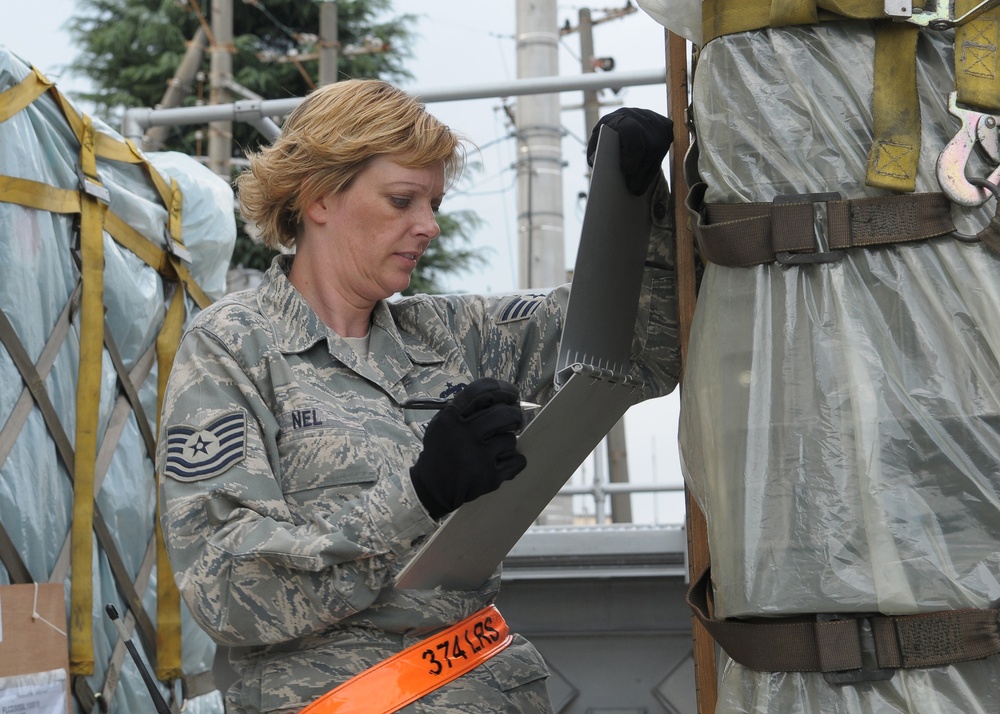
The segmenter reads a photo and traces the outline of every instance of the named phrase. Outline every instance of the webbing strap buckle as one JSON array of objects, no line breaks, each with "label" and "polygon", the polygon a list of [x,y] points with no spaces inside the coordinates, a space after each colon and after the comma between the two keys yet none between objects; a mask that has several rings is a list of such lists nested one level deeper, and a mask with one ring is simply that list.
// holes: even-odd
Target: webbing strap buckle
[{"label": "webbing strap buckle", "polygon": [[955,17],[956,0],[938,0],[932,3],[934,7],[912,8],[912,0],[884,0],[885,14],[897,21],[901,21],[938,31],[942,31],[963,25],[973,20],[983,13],[1000,5],[1000,0],[984,0],[959,17]]},{"label": "webbing strap buckle", "polygon": [[110,191],[96,180],[86,175],[82,167],[77,164],[76,171],[80,189],[85,193],[90,196],[105,204],[110,204]]},{"label": "webbing strap buckle", "polygon": [[167,252],[185,262],[189,264],[193,263],[193,258],[188,248],[174,238],[168,229],[164,229],[164,235],[165,245]]},{"label": "webbing strap buckle", "polygon": [[[775,260],[781,264],[790,265],[797,265],[823,263],[831,263],[839,261],[843,256],[842,251],[822,251],[823,245],[820,241],[814,225],[813,229],[815,249],[813,252],[799,252],[779,251],[775,252]],[[775,207],[788,204],[810,204],[814,213],[817,202],[825,204],[832,201],[841,200],[841,194],[837,192],[825,192],[821,193],[793,194],[776,195],[772,202]]]},{"label": "webbing strap buckle", "polygon": [[[824,678],[829,684],[839,686],[871,681],[886,681],[893,677],[896,670],[892,668],[883,668],[878,666],[875,637],[871,619],[875,615],[863,613],[848,615],[825,613],[817,613],[817,623],[852,620],[857,624],[857,650],[862,666],[858,668],[823,672]],[[820,661],[824,660],[823,642],[820,638]]]}]

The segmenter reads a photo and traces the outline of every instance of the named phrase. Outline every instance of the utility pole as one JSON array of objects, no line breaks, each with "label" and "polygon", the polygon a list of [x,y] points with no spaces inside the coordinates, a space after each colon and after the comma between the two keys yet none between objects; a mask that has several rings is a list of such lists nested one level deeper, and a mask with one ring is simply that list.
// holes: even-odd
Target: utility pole
[{"label": "utility pole", "polygon": [[[593,25],[591,12],[590,8],[580,8],[578,14],[578,23],[580,38],[580,56],[582,73],[595,73],[595,58],[593,36]],[[597,90],[583,90],[583,105],[585,128],[584,136],[587,137],[600,118],[600,107]]]},{"label": "utility pole", "polygon": [[338,81],[338,53],[339,49],[338,32],[338,9],[337,0],[322,0],[319,5],[320,12],[319,39],[318,43],[319,53],[319,84],[324,85]]},{"label": "utility pole", "polygon": [[[564,252],[564,235],[560,107],[559,93],[518,96],[515,119],[518,153],[516,166],[519,244],[519,284],[522,289],[549,288],[565,283],[567,279]],[[551,77],[558,75],[558,36],[556,0],[516,0],[517,78]],[[557,496],[538,519],[539,524],[564,525],[573,523],[572,497]]]},{"label": "utility pole", "polygon": [[[233,13],[232,0],[213,0],[211,11],[212,41],[210,47],[210,105],[225,104],[232,100],[228,88],[232,75]],[[232,140],[232,122],[228,121],[210,122],[208,132],[208,167],[215,173],[229,182]]]},{"label": "utility pole", "polygon": [[[607,473],[609,483],[625,483],[629,482],[625,421],[622,417],[606,436],[608,466]],[[592,14],[590,8],[581,8],[578,13],[578,27],[580,38],[580,53],[581,71],[586,74],[595,72],[599,64],[608,67],[613,67],[613,61],[608,58],[597,59],[594,50]],[[601,116],[599,99],[597,90],[583,90],[583,105],[585,129],[584,137],[588,137]],[[611,494],[611,520],[616,523],[630,523],[632,519],[631,496],[627,493]],[[594,458],[600,458],[598,451]]]},{"label": "utility pole", "polygon": [[[564,283],[566,279],[563,239],[563,213],[560,102],[558,93],[520,96],[516,106],[516,130],[518,141],[518,158],[517,162],[520,251],[521,260],[519,282],[522,288],[547,288]],[[558,38],[556,0],[516,0],[517,78],[558,76]]]}]

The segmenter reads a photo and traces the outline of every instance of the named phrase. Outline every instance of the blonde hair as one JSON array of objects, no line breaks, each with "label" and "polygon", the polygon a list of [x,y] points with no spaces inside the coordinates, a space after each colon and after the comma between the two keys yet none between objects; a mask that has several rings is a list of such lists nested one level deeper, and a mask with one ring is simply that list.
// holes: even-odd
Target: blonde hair
[{"label": "blonde hair", "polygon": [[463,139],[434,117],[413,97],[381,80],[355,79],[325,85],[311,93],[289,115],[278,138],[269,146],[248,154],[249,168],[236,178],[241,211],[245,218],[256,223],[268,248],[293,247],[304,209],[313,201],[326,194],[342,191],[376,156],[389,155],[407,168],[421,168],[442,163],[449,186],[458,178],[466,163]]}]

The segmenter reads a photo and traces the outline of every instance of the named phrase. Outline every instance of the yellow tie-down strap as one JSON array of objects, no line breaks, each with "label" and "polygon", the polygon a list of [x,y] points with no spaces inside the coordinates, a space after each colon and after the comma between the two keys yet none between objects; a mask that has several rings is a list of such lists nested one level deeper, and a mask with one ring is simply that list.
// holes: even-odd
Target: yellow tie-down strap
[{"label": "yellow tie-down strap", "polygon": [[[180,282],[199,308],[205,308],[213,301],[196,282],[184,262],[169,251],[152,242],[110,210],[105,210],[103,228],[117,243],[126,248],[159,273],[163,278]],[[39,210],[63,214],[80,214],[82,205],[80,191],[60,188],[28,179],[0,175],[0,202],[16,204]]]},{"label": "yellow tie-down strap", "polygon": [[916,70],[916,55],[919,27],[905,23],[886,22],[877,24],[874,65],[873,122],[873,141],[869,153],[866,180],[866,185],[902,192],[914,192],[920,151],[921,125]]},{"label": "yellow tie-down strap", "polygon": [[[161,504],[157,488],[155,525],[157,549],[156,563],[157,569],[157,677],[165,682],[182,677],[180,644],[182,639],[181,606],[179,591],[175,584],[160,524]],[[184,322],[184,292],[177,288],[173,295],[156,342],[158,373],[158,392],[156,428],[159,435],[160,414],[168,376],[182,335]],[[159,483],[159,473],[155,475]],[[165,587],[160,583],[169,583]]]},{"label": "yellow tie-down strap", "polygon": [[[880,20],[876,33],[873,103],[874,135],[869,155],[866,185],[904,192],[914,192],[920,148],[920,113],[916,82],[916,44],[920,28],[908,23],[891,21],[885,14],[884,0],[704,0],[702,7],[704,43],[721,36],[760,29],[843,20]],[[924,2],[913,2],[914,8],[923,8]]]},{"label": "yellow tie-down strap", "polygon": [[80,241],[82,296],[80,315],[80,344],[76,407],[75,451],[73,480],[74,490],[71,548],[70,649],[70,672],[75,675],[91,675],[94,670],[92,603],[93,531],[96,464],[102,368],[104,311],[103,300],[104,283],[103,222],[107,204],[98,197],[101,185],[97,176],[93,126],[87,117],[83,127],[80,156],[84,183],[90,188],[81,195]]},{"label": "yellow tie-down strap", "polygon": [[[1000,40],[1000,7],[985,12],[955,30],[955,61],[957,101],[961,105],[990,114],[1000,114],[1000,73],[998,69],[998,44]],[[956,0],[955,15],[959,18],[980,4],[981,0]]]},{"label": "yellow tie-down strap", "polygon": [[[166,181],[131,141],[119,140],[96,130],[89,116],[79,113],[41,72],[35,69],[19,84],[0,93],[0,122],[6,121],[44,95],[49,95],[56,103],[80,144],[80,189],[65,189],[21,178],[0,176],[0,201],[56,213],[80,215],[80,234],[82,298],[74,478],[74,516],[71,545],[70,664],[73,675],[90,675],[94,671],[92,603],[92,532],[94,516],[94,484],[104,327],[103,282],[103,232],[107,232],[117,242],[134,253],[166,279],[180,283],[185,290],[175,290],[156,344],[159,357],[159,397],[162,402],[163,386],[180,339],[184,317],[184,293],[188,293],[199,307],[207,307],[212,301],[192,277],[183,260],[182,213],[183,198],[176,180]],[[97,159],[138,164],[144,168],[168,212],[165,229],[168,245],[166,250],[146,238],[108,209],[108,195],[99,177]],[[158,570],[157,619],[157,676],[164,681],[182,678],[180,598],[167,562],[160,531],[157,527]]]}]

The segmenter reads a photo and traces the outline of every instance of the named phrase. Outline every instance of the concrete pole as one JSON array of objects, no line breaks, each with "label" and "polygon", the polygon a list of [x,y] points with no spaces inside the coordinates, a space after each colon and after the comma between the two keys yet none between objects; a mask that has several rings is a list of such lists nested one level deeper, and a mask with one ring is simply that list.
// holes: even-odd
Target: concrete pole
[{"label": "concrete pole", "polygon": [[[517,101],[516,118],[518,145],[518,159],[517,164],[520,249],[520,266],[519,283],[522,288],[551,287],[564,283],[566,279],[563,239],[563,213],[560,102],[558,93],[519,97]],[[516,0],[517,78],[555,76],[559,75],[556,0]]]},{"label": "concrete pole", "polygon": [[[629,479],[625,422],[624,417],[611,429],[606,438],[608,465],[607,475],[610,483],[627,483]],[[594,58],[593,25],[590,8],[580,8],[578,15],[580,42],[581,72],[586,74],[595,72]],[[597,89],[583,90],[584,131],[584,136],[588,137],[601,116]],[[631,495],[627,493],[611,494],[611,521],[617,523],[628,523],[632,522]],[[599,451],[594,458],[601,459]]]},{"label": "concrete pole", "polygon": [[[211,12],[211,23],[214,40],[210,48],[210,105],[225,104],[231,101],[228,85],[232,78],[233,17],[232,0],[213,0]],[[208,167],[229,182],[230,172],[232,137],[232,121],[218,121],[209,124],[208,135]]]},{"label": "concrete pole", "polygon": [[[630,480],[627,459],[627,449],[625,419],[621,418],[606,436],[608,455],[608,474],[610,483],[626,483]],[[611,509],[612,523],[632,523],[631,495],[627,493],[612,493],[611,498]]]},{"label": "concrete pole", "polygon": [[338,57],[339,51],[338,28],[338,9],[337,0],[323,0],[320,5],[319,60],[319,85],[324,85],[338,81]]},{"label": "concrete pole", "polygon": [[[595,72],[594,61],[593,25],[590,8],[580,8],[578,15],[578,20],[581,50],[581,71],[585,74]],[[583,104],[585,127],[585,137],[589,137],[591,131],[596,124],[600,117],[600,107],[597,90],[583,90]]]},{"label": "concrete pole", "polygon": [[[518,143],[517,182],[519,245],[519,284],[521,288],[549,288],[565,283],[567,279],[564,252],[564,222],[563,215],[560,98],[558,94],[518,96],[516,108],[516,131]],[[556,0],[516,0],[517,79],[558,76],[558,29]],[[541,514],[537,523],[551,525],[567,525],[573,522],[572,497],[557,496]]]}]

